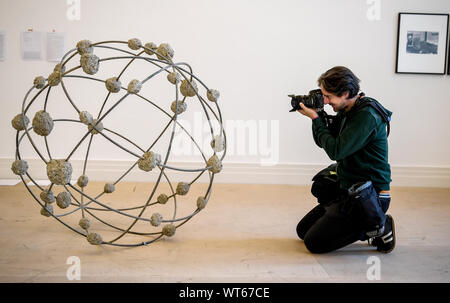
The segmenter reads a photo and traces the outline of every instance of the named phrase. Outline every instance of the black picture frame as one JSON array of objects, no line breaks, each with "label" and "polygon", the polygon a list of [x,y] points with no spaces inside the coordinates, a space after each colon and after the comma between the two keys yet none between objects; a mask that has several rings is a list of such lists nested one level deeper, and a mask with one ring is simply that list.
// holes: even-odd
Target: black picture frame
[{"label": "black picture frame", "polygon": [[402,74],[416,74],[439,75],[444,75],[450,71],[447,66],[449,59],[447,54],[448,50],[449,14],[431,13],[421,13],[401,12],[398,14],[397,47],[395,73]]},{"label": "black picture frame", "polygon": [[447,75],[450,75],[450,27],[449,29],[449,34],[448,41],[449,39],[447,46]]}]

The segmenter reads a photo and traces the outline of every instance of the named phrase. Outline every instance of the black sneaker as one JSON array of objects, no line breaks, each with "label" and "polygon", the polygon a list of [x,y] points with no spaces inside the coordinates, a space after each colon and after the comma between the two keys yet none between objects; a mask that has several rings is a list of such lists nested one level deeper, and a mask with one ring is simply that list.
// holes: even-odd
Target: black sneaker
[{"label": "black sneaker", "polygon": [[395,247],[396,241],[395,228],[394,221],[391,215],[386,215],[385,229],[383,234],[379,237],[374,238],[369,241],[369,245],[375,246],[377,247],[377,251],[384,253],[390,253]]}]

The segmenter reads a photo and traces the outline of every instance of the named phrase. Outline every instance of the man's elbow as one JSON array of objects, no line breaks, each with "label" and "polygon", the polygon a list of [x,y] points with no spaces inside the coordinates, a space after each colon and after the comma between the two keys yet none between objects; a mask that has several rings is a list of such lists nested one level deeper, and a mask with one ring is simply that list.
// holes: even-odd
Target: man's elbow
[{"label": "man's elbow", "polygon": [[332,161],[339,161],[343,159],[344,157],[345,156],[340,154],[340,153],[334,151],[332,152],[327,152],[327,154]]}]

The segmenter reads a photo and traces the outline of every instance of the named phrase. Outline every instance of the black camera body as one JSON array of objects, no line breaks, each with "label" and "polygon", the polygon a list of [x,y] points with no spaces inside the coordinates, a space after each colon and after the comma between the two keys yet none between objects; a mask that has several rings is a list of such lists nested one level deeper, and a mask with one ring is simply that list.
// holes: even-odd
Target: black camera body
[{"label": "black camera body", "polygon": [[323,93],[322,95],[321,89],[317,89],[315,90],[311,90],[308,95],[288,95],[288,97],[291,97],[291,104],[292,108],[289,112],[293,112],[301,109],[300,104],[301,103],[303,103],[306,107],[314,109],[322,110],[324,106]]}]

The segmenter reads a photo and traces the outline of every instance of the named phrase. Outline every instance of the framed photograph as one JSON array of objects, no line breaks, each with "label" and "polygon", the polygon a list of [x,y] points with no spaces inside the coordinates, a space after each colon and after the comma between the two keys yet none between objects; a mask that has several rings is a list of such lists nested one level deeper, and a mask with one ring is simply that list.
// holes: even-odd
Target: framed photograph
[{"label": "framed photograph", "polygon": [[399,13],[398,20],[398,35],[397,46],[396,73],[419,74],[436,74],[441,75],[445,74],[447,53],[449,18],[449,14],[402,13]]}]

